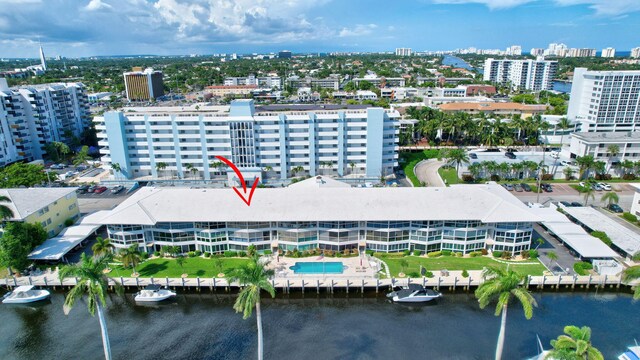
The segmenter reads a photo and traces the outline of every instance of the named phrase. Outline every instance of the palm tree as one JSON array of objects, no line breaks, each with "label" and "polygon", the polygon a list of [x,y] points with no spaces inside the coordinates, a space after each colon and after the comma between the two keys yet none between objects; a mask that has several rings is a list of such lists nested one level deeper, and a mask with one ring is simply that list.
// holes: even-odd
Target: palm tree
[{"label": "palm tree", "polygon": [[[623,274],[623,280],[627,283],[640,279],[640,266],[634,266],[626,269]],[[634,299],[640,299],[640,284],[636,283],[633,287],[634,291]],[[638,256],[638,254],[635,255]]]},{"label": "palm tree", "polygon": [[480,307],[483,310],[494,298],[498,299],[495,312],[495,316],[502,315],[501,324],[497,345],[495,359],[501,360],[504,345],[508,305],[513,296],[520,302],[523,308],[525,317],[531,319],[533,312],[533,306],[537,307],[537,303],[535,299],[527,289],[527,278],[514,271],[490,267],[483,270],[483,276],[486,280],[478,288],[475,292],[475,295],[478,299]]},{"label": "palm tree", "polygon": [[605,171],[609,172],[611,167],[612,162],[612,158],[617,156],[620,152],[620,147],[615,144],[611,144],[607,146],[608,161],[607,159],[607,170]]},{"label": "palm tree", "polygon": [[275,297],[275,290],[269,280],[274,274],[274,270],[265,268],[269,262],[260,261],[259,256],[254,256],[249,262],[233,270],[227,278],[229,283],[238,282],[242,287],[235,302],[233,307],[236,312],[243,312],[243,319],[249,318],[252,314],[254,306],[256,311],[258,334],[258,360],[263,360],[263,345],[262,322],[260,300],[260,294],[261,290],[267,291],[272,297]]},{"label": "palm tree", "polygon": [[349,165],[351,169],[351,174],[354,174],[354,170],[356,166],[357,165],[353,162],[350,162]]},{"label": "palm tree", "polygon": [[[77,284],[70,290],[65,299],[63,310],[67,315],[77,301],[86,294],[88,311],[94,317],[97,309],[101,330],[105,359],[111,360],[111,352],[107,328],[103,310],[106,305],[106,295],[108,287],[108,278],[103,272],[107,267],[112,257],[110,255],[94,257],[90,257],[82,252],[80,262],[76,264],[63,266],[58,273],[61,281],[69,277],[73,277],[77,278]],[[117,289],[121,288],[116,283]]]},{"label": "palm tree", "polygon": [[265,173],[265,178],[269,177],[268,176],[268,173],[272,171],[273,170],[272,166],[265,166],[265,168],[263,169]]},{"label": "palm tree", "polygon": [[460,172],[459,171],[459,167],[461,163],[469,163],[469,158],[465,150],[461,148],[455,148],[457,149],[452,149],[445,151],[443,155],[441,155],[449,161],[452,161],[456,163],[456,173]]},{"label": "palm tree", "polygon": [[297,166],[291,169],[291,170],[294,175],[294,176],[299,173],[304,171],[304,169],[301,165]]},{"label": "palm tree", "polygon": [[96,241],[92,247],[92,249],[94,256],[99,256],[108,254],[113,252],[114,246],[109,238],[96,237]]},{"label": "palm tree", "polygon": [[[167,163],[163,162],[157,162],[155,168],[156,166],[156,170],[158,173],[158,175],[160,171],[164,171],[167,167]],[[160,177],[159,174],[158,177]]]},{"label": "palm tree", "polygon": [[214,169],[214,172],[219,172],[222,167],[226,166],[227,165],[220,161],[217,161],[210,163],[210,167]]},{"label": "palm tree", "polygon": [[582,179],[588,174],[589,170],[593,167],[594,163],[594,157],[591,155],[587,155],[582,157],[577,157],[576,160],[577,163],[580,167],[580,179]]},{"label": "palm tree", "polygon": [[574,169],[570,167],[565,167],[563,170],[563,172],[567,181],[571,179],[575,173]]},{"label": "palm tree", "polygon": [[[571,127],[571,124],[569,120],[565,117],[564,117],[559,120],[559,122],[555,125],[556,129],[565,130]],[[553,174],[555,174],[557,169],[557,163],[558,159],[556,158],[554,162]],[[565,134],[561,135],[560,147],[560,151],[562,151],[562,148],[564,139],[564,135]]]},{"label": "palm tree", "polygon": [[406,268],[409,264],[407,260],[405,259],[400,259],[399,264],[401,266],[403,274],[405,272]]},{"label": "palm tree", "polygon": [[584,200],[584,206],[586,207],[588,203],[589,198],[594,199],[595,199],[594,192],[593,188],[588,184],[587,185],[583,190]]},{"label": "palm tree", "polygon": [[579,328],[574,325],[564,326],[564,333],[567,335],[560,335],[556,340],[551,340],[551,344],[553,348],[546,356],[545,359],[573,359],[596,360],[604,360],[602,353],[591,344],[591,329],[586,326]]},{"label": "palm tree", "polygon": [[76,166],[83,164],[86,164],[89,159],[91,159],[91,157],[89,154],[89,147],[85,145],[86,146],[82,146],[81,150],[77,153],[74,159],[73,164]]},{"label": "palm tree", "polygon": [[191,173],[192,171],[195,167],[193,164],[189,163],[185,164],[185,166],[186,170],[187,168],[187,172]]},{"label": "palm tree", "polygon": [[546,254],[550,261],[550,264],[552,261],[557,263],[558,257],[558,256],[554,251],[550,251]]},{"label": "palm tree", "polygon": [[612,192],[607,192],[601,197],[601,201],[603,202],[607,202],[609,206],[610,205],[613,204],[617,204],[619,200],[619,196],[616,193]]},{"label": "palm tree", "polygon": [[120,164],[118,163],[112,163],[111,166],[112,171],[113,169],[114,176],[119,177],[119,175],[122,169]]},{"label": "palm tree", "polygon": [[[6,205],[2,204],[0,204],[0,221],[4,221],[13,218],[15,215],[12,209]],[[5,196],[0,196],[0,203],[11,203],[11,199],[9,197]]]},{"label": "palm tree", "polygon": [[122,262],[124,267],[132,267],[133,271],[133,275],[137,273],[135,268],[140,262],[142,257],[137,244],[133,244],[127,248],[121,249],[118,254],[120,259]]}]

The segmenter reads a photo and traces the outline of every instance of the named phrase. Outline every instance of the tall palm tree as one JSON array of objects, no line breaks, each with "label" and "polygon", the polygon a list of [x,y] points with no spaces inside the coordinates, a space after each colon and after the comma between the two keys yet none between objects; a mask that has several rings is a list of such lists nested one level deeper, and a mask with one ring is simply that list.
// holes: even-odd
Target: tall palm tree
[{"label": "tall palm tree", "polygon": [[591,344],[591,329],[586,326],[579,328],[576,326],[570,325],[564,327],[564,333],[567,335],[560,335],[556,340],[551,340],[551,344],[553,348],[546,356],[545,359],[569,359],[600,360],[605,360],[601,352]]},{"label": "tall palm tree", "polygon": [[617,156],[620,152],[620,146],[615,144],[611,144],[607,146],[607,151],[606,151],[608,155],[607,166],[607,172],[610,171],[611,166],[613,158]]},{"label": "tall palm tree", "polygon": [[267,292],[273,297],[275,297],[275,290],[269,280],[274,274],[274,270],[265,268],[269,262],[260,261],[259,256],[254,256],[249,262],[235,269],[228,275],[227,279],[229,283],[238,282],[242,287],[235,302],[233,307],[236,312],[243,312],[243,319],[249,318],[252,314],[254,306],[256,310],[256,314],[258,333],[258,360],[263,360],[263,344],[262,323],[260,299],[260,292],[263,290]]},{"label": "tall palm tree", "polygon": [[579,173],[580,173],[579,178],[582,179],[588,175],[589,170],[593,167],[595,160],[594,162],[594,157],[591,155],[584,155],[586,156],[576,158],[576,161],[580,168]]},{"label": "tall palm tree", "polygon": [[97,310],[101,330],[104,353],[106,360],[111,360],[111,352],[107,328],[103,310],[106,305],[106,295],[108,287],[108,278],[102,271],[108,267],[108,264],[111,259],[110,255],[94,257],[90,257],[83,253],[79,263],[71,265],[64,266],[60,269],[59,274],[61,281],[69,277],[74,277],[78,279],[77,284],[70,290],[65,299],[63,310],[65,314],[68,314],[78,300],[87,294],[87,307],[90,314],[94,317]]},{"label": "tall palm tree", "polygon": [[96,241],[92,247],[92,249],[94,256],[99,256],[108,254],[113,252],[114,246],[109,238],[96,237]]},{"label": "tall palm tree", "polygon": [[[570,121],[565,117],[564,117],[559,120],[559,121],[555,126],[556,129],[564,130],[568,129],[572,126]],[[553,172],[551,173],[555,174],[557,170],[558,164],[558,158],[555,158],[554,163]],[[564,138],[564,135],[565,134],[561,135],[561,139],[559,148],[561,152],[562,150]]]},{"label": "tall palm tree", "polygon": [[[634,266],[626,269],[623,274],[623,279],[626,283],[630,283],[636,280],[640,280],[640,266]],[[633,287],[634,291],[634,299],[640,299],[640,283],[636,283]],[[638,256],[638,254],[637,253],[634,257]]]},{"label": "tall palm tree", "polygon": [[115,177],[118,178],[122,169],[120,164],[118,163],[112,163],[111,166],[111,170],[112,168]]},{"label": "tall palm tree", "polygon": [[301,166],[299,165],[295,167],[291,169],[291,170],[294,175],[295,177],[295,175],[304,171],[304,168]]},{"label": "tall palm tree", "polygon": [[524,310],[525,318],[531,319],[533,312],[533,306],[537,307],[537,303],[535,299],[527,289],[527,278],[520,274],[511,270],[503,270],[498,268],[488,267],[482,272],[483,276],[486,280],[481,284],[475,292],[475,295],[479,302],[480,308],[483,309],[494,299],[498,299],[495,312],[495,316],[502,315],[495,357],[496,360],[501,360],[504,345],[508,305],[513,296],[520,302]]},{"label": "tall palm tree", "polygon": [[268,173],[272,171],[273,170],[272,166],[265,166],[263,170],[264,170],[265,174],[265,178],[269,177],[268,176]]},{"label": "tall palm tree", "polygon": [[92,158],[89,154],[89,147],[85,145],[86,146],[82,146],[81,150],[78,152],[74,158],[73,164],[77,166],[78,165],[85,164]]},{"label": "tall palm tree", "polygon": [[130,267],[133,269],[133,273],[136,274],[136,267],[140,262],[142,258],[141,253],[138,248],[138,244],[133,244],[127,248],[121,249],[118,254],[119,257],[125,267]]},{"label": "tall palm tree", "polygon": [[586,207],[589,199],[595,199],[594,192],[594,191],[588,183],[587,185],[583,190],[584,202],[584,206]]},{"label": "tall palm tree", "polygon": [[15,215],[12,209],[6,205],[2,204],[1,203],[11,203],[11,199],[9,197],[5,196],[0,196],[0,217],[0,221],[4,221],[13,218]]},{"label": "tall palm tree", "polygon": [[349,165],[351,169],[351,174],[354,174],[354,170],[356,166],[357,165],[353,162],[350,162]]},{"label": "tall palm tree", "polygon": [[[157,173],[160,173],[160,171],[164,171],[167,167],[167,163],[163,162],[159,162],[155,165]],[[158,177],[160,177],[159,174]]]},{"label": "tall palm tree", "polygon": [[565,167],[563,170],[564,175],[566,180],[570,180],[573,176],[575,172],[573,168],[569,167]]},{"label": "tall palm tree", "polygon": [[557,262],[558,258],[558,256],[554,251],[550,251],[546,254],[550,261],[550,264],[553,260],[553,262]]},{"label": "tall palm tree", "polygon": [[456,173],[460,172],[459,171],[459,167],[461,163],[469,163],[469,157],[465,149],[461,148],[457,148],[453,149],[445,150],[442,156],[444,158],[455,163],[456,165]]},{"label": "tall palm tree", "polygon": [[218,172],[222,171],[220,169],[227,165],[220,161],[211,162],[209,166],[214,169],[214,172]]},{"label": "tall palm tree", "polygon": [[603,202],[607,202],[609,204],[607,205],[616,204],[619,202],[619,197],[616,193],[612,192],[607,192],[601,197],[601,201]]}]

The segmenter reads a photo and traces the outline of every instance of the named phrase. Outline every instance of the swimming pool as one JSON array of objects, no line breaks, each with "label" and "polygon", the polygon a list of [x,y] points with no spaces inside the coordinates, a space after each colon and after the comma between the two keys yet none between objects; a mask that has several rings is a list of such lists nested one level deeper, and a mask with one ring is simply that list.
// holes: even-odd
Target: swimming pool
[{"label": "swimming pool", "polygon": [[343,262],[296,262],[294,266],[289,267],[289,269],[294,271],[295,274],[343,274]]}]

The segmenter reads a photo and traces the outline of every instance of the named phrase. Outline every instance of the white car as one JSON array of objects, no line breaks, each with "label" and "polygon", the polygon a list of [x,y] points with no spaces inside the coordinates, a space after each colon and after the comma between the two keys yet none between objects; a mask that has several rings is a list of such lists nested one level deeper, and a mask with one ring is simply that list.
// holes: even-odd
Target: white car
[{"label": "white car", "polygon": [[604,183],[600,182],[602,183],[598,183],[598,184],[602,189],[606,191],[610,191],[612,190],[611,185]]},{"label": "white car", "polygon": [[567,166],[571,165],[571,163],[567,161],[563,160],[559,163],[563,166]]}]

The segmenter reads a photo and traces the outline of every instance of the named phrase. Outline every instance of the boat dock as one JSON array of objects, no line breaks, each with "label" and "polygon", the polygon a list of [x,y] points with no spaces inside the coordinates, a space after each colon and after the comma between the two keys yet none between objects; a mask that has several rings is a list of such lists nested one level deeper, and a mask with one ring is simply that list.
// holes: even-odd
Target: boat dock
[{"label": "boat dock", "polygon": [[[473,275],[466,277],[452,275],[450,276],[437,276],[430,278],[395,278],[379,279],[368,277],[357,278],[353,277],[330,277],[299,276],[290,278],[276,277],[271,280],[274,287],[280,292],[289,293],[293,291],[334,293],[336,291],[356,292],[375,291],[386,291],[396,286],[401,286],[409,284],[419,284],[432,289],[454,291],[459,290],[468,291],[481,285],[483,281],[482,277]],[[109,286],[122,286],[126,288],[141,288],[148,285],[155,284],[165,286],[169,288],[182,288],[194,290],[227,291],[241,286],[237,283],[230,283],[224,278],[153,278],[131,277],[110,277]],[[585,276],[569,275],[548,276],[529,276],[528,286],[530,290],[559,289],[620,288],[629,286],[622,283],[622,276],[601,276],[591,275]],[[36,276],[8,277],[0,280],[0,285],[9,288],[24,285],[30,285],[55,288],[69,288],[77,285],[77,280],[73,278],[68,278],[61,281],[55,273]]]}]

